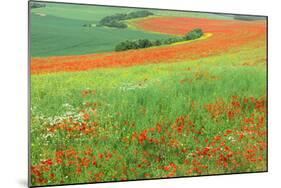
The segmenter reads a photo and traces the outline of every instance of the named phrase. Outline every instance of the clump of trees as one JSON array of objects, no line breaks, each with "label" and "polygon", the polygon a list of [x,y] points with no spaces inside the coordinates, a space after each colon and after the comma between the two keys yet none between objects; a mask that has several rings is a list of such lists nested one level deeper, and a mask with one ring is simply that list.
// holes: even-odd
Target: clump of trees
[{"label": "clump of trees", "polygon": [[129,27],[124,23],[120,21],[125,20],[132,19],[136,18],[145,17],[152,15],[153,15],[153,13],[146,10],[140,10],[142,11],[138,11],[127,13],[129,14],[121,13],[116,14],[109,16],[107,16],[101,19],[97,25],[98,26],[116,27],[117,28],[125,28]]},{"label": "clump of trees", "polygon": [[203,33],[202,29],[198,28],[194,29],[192,31],[188,32],[186,36],[184,38],[187,40],[193,40],[199,38],[203,35]]},{"label": "clump of trees", "polygon": [[201,28],[196,28],[186,34],[185,36],[181,37],[176,37],[164,39],[152,40],[147,39],[129,40],[123,41],[116,45],[115,50],[116,51],[124,51],[134,49],[138,49],[147,48],[151,47],[156,46],[166,45],[184,41],[193,40],[201,37],[204,34]]},{"label": "clump of trees", "polygon": [[145,17],[152,15],[153,15],[153,13],[149,11],[145,10],[140,10],[142,11],[137,11],[131,12],[127,14],[126,19],[131,19]]},{"label": "clump of trees", "polygon": [[127,15],[125,14],[118,14],[114,15],[105,17],[98,22],[97,26],[105,26],[110,27],[123,28],[127,28],[127,24],[126,24],[122,22],[119,21],[124,20],[123,18]]},{"label": "clump of trees", "polygon": [[42,3],[31,2],[30,5],[30,7],[31,9],[36,8],[41,8],[46,7],[46,4]]},{"label": "clump of trees", "polygon": [[254,16],[240,15],[235,15],[232,17],[236,20],[249,21],[264,20],[267,18],[264,16]]},{"label": "clump of trees", "polygon": [[135,40],[133,41],[127,40],[120,43],[116,45],[115,50],[118,51],[123,51],[133,49],[147,48],[152,46],[154,45],[153,42],[147,39],[138,39],[140,40]]}]

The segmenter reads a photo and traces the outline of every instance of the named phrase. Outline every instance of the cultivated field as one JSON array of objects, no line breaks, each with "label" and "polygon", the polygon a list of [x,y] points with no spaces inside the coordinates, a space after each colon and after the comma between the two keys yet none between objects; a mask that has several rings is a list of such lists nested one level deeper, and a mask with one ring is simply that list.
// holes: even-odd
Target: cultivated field
[{"label": "cultivated field", "polygon": [[[137,9],[74,5],[47,4],[44,8],[31,9],[31,181],[32,185],[46,185],[143,179],[214,174],[267,171],[267,118],[266,19],[261,19],[248,21],[235,19],[228,15],[151,10],[153,16],[125,21],[130,27],[123,29],[104,27],[82,27],[83,23],[96,25],[102,17],[118,13],[126,13]],[[198,39],[147,48],[115,52],[114,48],[116,44],[124,40],[143,39],[155,40],[184,35],[194,28],[201,28],[205,34]]]}]

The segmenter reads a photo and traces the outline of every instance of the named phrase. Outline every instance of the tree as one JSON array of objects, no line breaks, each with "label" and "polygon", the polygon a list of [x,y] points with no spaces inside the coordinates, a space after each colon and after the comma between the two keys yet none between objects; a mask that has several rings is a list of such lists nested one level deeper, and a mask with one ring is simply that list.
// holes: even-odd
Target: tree
[{"label": "tree", "polygon": [[146,39],[139,39],[138,42],[138,48],[147,48],[152,46],[152,42],[150,40]]},{"label": "tree", "polygon": [[198,28],[194,29],[186,34],[185,39],[188,40],[193,40],[199,38],[203,35],[203,32],[201,28]]},{"label": "tree", "polygon": [[162,45],[162,42],[159,40],[154,40],[156,41],[152,42],[153,47],[154,46],[158,46]]},{"label": "tree", "polygon": [[127,40],[116,45],[115,50],[118,51],[123,51],[127,50],[134,49],[148,48],[154,46],[159,46],[165,44],[170,44],[182,41],[189,40],[193,40],[199,38],[203,35],[203,33],[202,29],[198,28],[196,28],[186,34],[186,36],[182,37],[176,37],[159,40],[159,39],[152,41],[148,39],[144,39],[134,40],[133,41]]},{"label": "tree", "polygon": [[134,11],[136,12],[127,13],[129,14],[120,13],[108,16],[105,17],[101,19],[97,25],[98,26],[116,27],[117,28],[127,28],[127,24],[126,24],[120,21],[124,20],[136,18],[150,16],[148,15],[153,15],[153,13],[148,11]]},{"label": "tree", "polygon": [[31,9],[36,8],[41,8],[46,7],[46,4],[33,2],[30,2],[30,5]]}]

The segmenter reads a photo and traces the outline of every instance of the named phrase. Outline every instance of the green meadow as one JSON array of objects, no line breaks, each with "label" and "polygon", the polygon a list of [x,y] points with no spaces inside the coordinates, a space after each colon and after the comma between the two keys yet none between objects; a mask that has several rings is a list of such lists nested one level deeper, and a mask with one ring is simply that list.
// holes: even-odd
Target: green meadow
[{"label": "green meadow", "polygon": [[[245,98],[261,99],[266,93],[266,75],[264,62],[259,60],[264,55],[264,48],[253,50],[247,50],[193,61],[170,64],[137,66],[128,68],[102,69],[91,71],[72,73],[60,73],[32,76],[32,137],[31,156],[33,165],[42,163],[42,159],[59,159],[54,151],[60,151],[71,152],[65,149],[75,148],[76,155],[70,157],[64,156],[65,163],[87,159],[91,160],[82,165],[81,173],[76,166],[55,165],[44,177],[49,179],[47,184],[76,183],[107,181],[113,181],[180,176],[190,176],[206,174],[264,171],[266,163],[250,163],[245,159],[238,156],[232,157],[233,161],[228,163],[229,168],[217,164],[221,155],[227,155],[228,151],[223,150],[214,154],[213,159],[203,155],[187,155],[206,148],[213,138],[222,136],[231,129],[237,131],[219,140],[213,148],[220,148],[221,142],[231,147],[230,151],[249,150],[253,144],[266,142],[265,138],[253,134],[254,140],[247,138],[240,142],[238,133],[243,132],[243,117],[251,117],[253,113],[256,119],[264,114],[256,110],[253,104],[242,103]],[[232,102],[232,96],[239,96],[239,100],[243,106],[243,111],[233,120],[227,118],[227,111],[218,117],[219,123],[214,120],[206,108],[206,104],[215,104],[219,100],[223,100],[227,104]],[[94,129],[93,133],[83,133],[83,131],[67,131],[63,127],[53,132],[47,130],[71,117],[79,124],[85,122],[84,115],[90,113],[90,118],[86,123],[98,122],[98,127]],[[154,128],[161,123],[161,129],[170,135],[163,144],[156,144],[147,141],[140,145],[140,135],[133,140],[135,134],[142,134],[143,130]],[[186,128],[185,133],[179,134],[173,127],[178,118],[183,116],[196,125],[193,131]],[[244,66],[240,60],[254,57],[257,63],[255,67]],[[163,133],[148,133],[149,137],[157,140],[162,138]],[[176,165],[179,169],[173,174],[168,175],[171,164]],[[266,158],[266,153],[258,149],[255,157]],[[169,146],[173,140],[177,138],[177,146]],[[56,179],[52,180],[48,178],[50,174],[56,174]],[[94,150],[89,149],[90,157],[84,153],[88,147]],[[126,167],[126,172],[122,173],[119,169]],[[199,165],[189,163],[199,160]],[[265,127],[260,127],[260,132],[265,131]],[[235,160],[239,161],[239,166],[235,166]],[[34,184],[40,184],[34,177]],[[95,176],[89,175],[88,171],[97,175]],[[200,135],[195,131],[203,131]],[[69,126],[74,127],[72,121]],[[85,96],[82,92],[89,93]],[[182,152],[187,149],[188,153]],[[204,165],[208,166],[206,171]],[[98,175],[102,176],[101,180]]]},{"label": "green meadow", "polygon": [[[30,186],[104,182],[205,175],[267,171],[267,157],[266,96],[267,92],[266,47],[263,42],[254,42],[237,49],[231,49],[226,52],[194,60],[183,60],[179,62],[139,65],[115,68],[102,68],[78,72],[54,72],[31,75],[31,117]],[[116,8],[110,7],[47,3],[47,7],[31,9],[31,57],[44,57],[88,54],[114,51],[115,45],[122,41],[144,38],[151,39],[162,39],[171,35],[159,34],[133,28],[120,29],[105,27],[82,27],[83,24],[95,24],[104,17],[116,13],[125,13],[135,10],[131,8]],[[200,13],[151,10],[156,16],[190,17],[216,19],[232,19],[232,16]],[[211,38],[200,38],[198,44],[210,39]]]},{"label": "green meadow", "polygon": [[[39,110],[48,116],[61,115],[64,111],[63,104],[69,103],[75,107],[81,106],[85,100],[81,96],[81,91],[91,89],[99,91],[101,98],[107,98],[114,99],[116,103],[127,104],[122,102],[115,96],[118,94],[126,101],[133,101],[126,97],[126,92],[131,97],[131,93],[136,94],[140,92],[140,99],[143,94],[148,95],[153,94],[148,92],[153,91],[154,95],[149,98],[158,101],[162,98],[179,100],[179,104],[183,102],[176,97],[172,96],[183,91],[181,95],[187,100],[198,99],[200,103],[204,104],[204,102],[213,100],[218,97],[224,97],[243,94],[246,96],[257,96],[265,92],[266,87],[265,76],[265,65],[261,58],[265,56],[265,52],[263,48],[253,50],[249,49],[238,53],[222,54],[223,55],[193,61],[183,62],[172,64],[162,64],[138,66],[127,68],[100,69],[96,70],[70,73],[54,73],[32,76],[32,101]],[[258,60],[258,67],[242,66],[243,62],[250,57]],[[179,82],[186,79],[195,80],[184,84]],[[209,77],[218,77],[215,82]],[[172,105],[174,101],[167,100]],[[174,106],[182,107],[176,103]],[[260,83],[258,86],[254,83]],[[152,112],[152,116],[156,117]],[[197,79],[196,74],[199,75]]]}]

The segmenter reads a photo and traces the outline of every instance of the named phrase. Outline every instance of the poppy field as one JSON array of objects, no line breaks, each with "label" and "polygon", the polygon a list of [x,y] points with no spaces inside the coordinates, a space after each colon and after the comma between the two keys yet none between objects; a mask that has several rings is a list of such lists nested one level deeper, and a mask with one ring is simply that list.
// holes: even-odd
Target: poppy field
[{"label": "poppy field", "polygon": [[[108,8],[117,13],[128,12],[132,9],[112,7],[82,6],[55,4],[47,3],[46,7],[30,9],[32,15],[31,24],[39,24],[31,29],[31,49],[34,42],[38,49],[31,51],[30,66],[30,92],[31,98],[30,121],[30,186],[121,181],[222,174],[257,172],[267,172],[267,27],[266,18],[249,20],[236,19],[230,15],[153,10],[154,16],[126,21],[129,25],[127,29],[107,28],[91,28],[97,35],[102,29],[109,33],[129,33],[128,35],[122,34],[123,40],[148,38],[153,39],[180,36],[195,28],[201,28],[205,34],[198,39],[142,49],[137,49],[119,52],[112,50],[118,38],[112,38],[105,41],[108,46],[99,51],[98,46],[101,40],[92,40],[91,45],[77,43],[85,52],[72,53],[76,47],[68,48],[69,43],[75,43],[74,36],[79,37],[79,28],[86,20],[91,23],[90,16],[94,16],[97,9],[97,19],[109,14]],[[63,39],[69,38],[65,45],[51,37],[52,33],[39,34],[38,26],[45,23],[40,17],[54,16],[69,20],[65,27],[73,27],[74,32],[66,33]],[[53,18],[47,21],[48,26],[56,25],[58,20]],[[53,43],[40,44],[40,36],[44,42],[50,39]],[[48,46],[57,50],[47,52]]]}]

